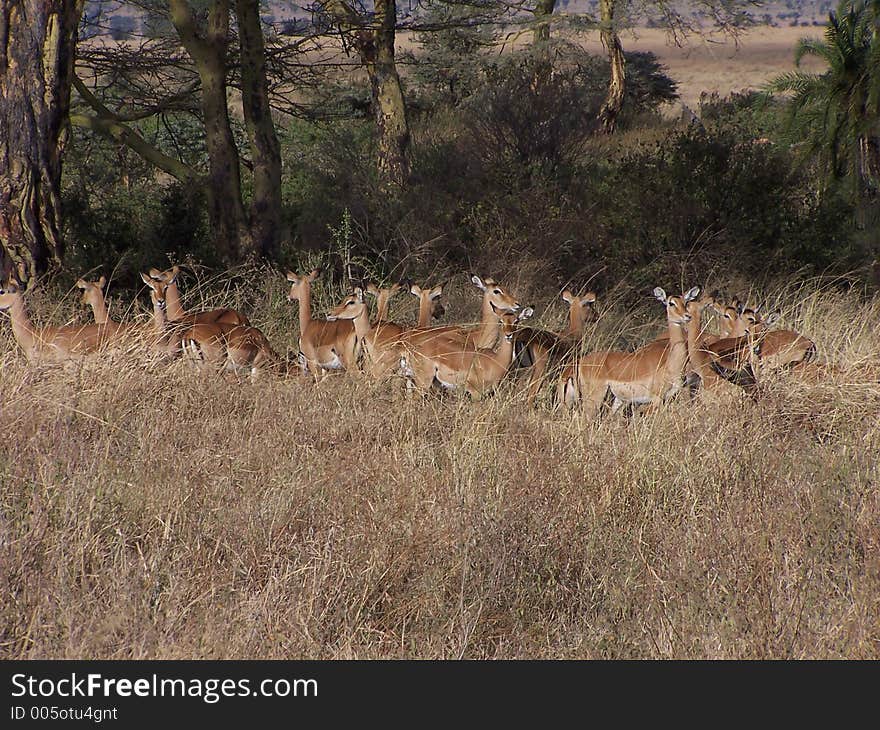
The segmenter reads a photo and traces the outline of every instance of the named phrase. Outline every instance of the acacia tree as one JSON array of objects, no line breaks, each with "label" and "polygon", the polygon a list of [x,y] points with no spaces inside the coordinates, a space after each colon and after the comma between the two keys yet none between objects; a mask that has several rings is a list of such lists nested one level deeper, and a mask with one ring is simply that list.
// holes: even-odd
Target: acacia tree
[{"label": "acacia tree", "polygon": [[68,135],[67,125],[78,21],[85,1],[65,2],[58,0],[0,0],[0,240],[3,278],[13,271],[24,285],[61,259],[64,248],[61,232],[60,182],[63,148]]},{"label": "acacia tree", "polygon": [[405,185],[409,176],[409,153],[410,133],[405,100],[395,58],[395,43],[397,24],[397,0],[375,0],[373,13],[346,0],[319,0],[318,4],[354,47],[370,81],[373,114],[376,128],[376,163],[381,183],[384,187],[399,188]]},{"label": "acacia tree", "polygon": [[[214,242],[220,257],[231,264],[247,254],[270,257],[277,253],[281,235],[281,169],[280,150],[272,115],[265,44],[257,0],[213,0],[209,2],[130,0],[129,6],[149,18],[151,37],[136,45],[100,44],[85,51],[83,69],[100,89],[91,90],[80,79],[73,80],[90,113],[83,112],[72,115],[72,122],[129,147],[145,160],[188,186],[195,185],[204,191]],[[154,117],[164,123],[175,115],[197,116],[203,130],[208,170],[203,171],[197,161],[167,152],[148,142],[138,131],[138,122]],[[231,84],[238,81],[250,159],[244,162],[234,136],[229,105]],[[245,166],[252,176],[251,206],[245,205],[242,181]]]}]

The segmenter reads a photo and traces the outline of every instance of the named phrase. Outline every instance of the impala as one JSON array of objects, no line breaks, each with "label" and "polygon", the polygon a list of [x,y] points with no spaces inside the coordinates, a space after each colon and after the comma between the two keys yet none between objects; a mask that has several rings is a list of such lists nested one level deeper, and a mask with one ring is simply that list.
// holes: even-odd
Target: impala
[{"label": "impala", "polygon": [[498,315],[518,312],[521,308],[516,299],[494,280],[489,278],[483,279],[476,275],[472,275],[471,280],[483,293],[480,324],[476,328],[457,326],[446,326],[411,329],[401,333],[393,344],[397,363],[406,363],[403,373],[409,377],[414,377],[413,363],[420,365],[436,357],[476,350],[488,350],[494,347],[498,341],[501,324]]},{"label": "impala", "polygon": [[[735,300],[725,308],[725,326],[723,332],[731,337],[749,336],[753,341],[754,365],[756,370],[775,370],[809,362],[815,358],[817,349],[814,341],[792,330],[769,329],[778,319],[778,313],[772,313],[764,317],[760,313],[760,307],[749,308]],[[735,306],[737,314],[735,318],[729,316]]]},{"label": "impala", "polygon": [[312,318],[311,311],[311,285],[321,273],[316,269],[304,276],[288,271],[286,277],[291,284],[288,300],[299,302],[299,318],[300,330],[299,349],[301,366],[317,379],[334,370],[353,370],[357,369],[358,339],[352,322],[345,320],[332,321]]},{"label": "impala", "polygon": [[388,321],[389,300],[396,295],[403,286],[399,283],[394,283],[391,287],[383,288],[379,288],[373,283],[369,283],[365,291],[376,298],[376,317],[373,324],[376,324]]},{"label": "impala", "polygon": [[688,361],[688,379],[698,378],[700,389],[714,394],[734,392],[730,386],[735,385],[744,388],[756,384],[749,357],[743,357],[740,353],[749,349],[750,343],[748,338],[726,338],[726,340],[707,337],[702,328],[702,313],[708,307],[716,307],[717,303],[712,295],[704,295],[697,299],[693,299],[687,303],[687,311],[691,316],[687,331]]},{"label": "impala", "polygon": [[12,281],[0,287],[0,311],[9,311],[13,335],[29,361],[63,362],[97,350],[104,345],[107,339],[107,326],[98,324],[37,327],[33,325],[27,313],[20,285]]},{"label": "impala", "polygon": [[557,362],[572,351],[582,338],[588,309],[596,300],[596,295],[592,291],[582,296],[575,296],[567,288],[562,294],[562,299],[569,305],[569,314],[567,327],[558,333],[540,330],[529,327],[518,328],[514,334],[515,348],[514,368],[529,368],[529,382],[527,390],[527,400],[531,405],[536,399],[548,367],[552,360]]},{"label": "impala", "polygon": [[263,333],[253,326],[238,325],[220,321],[208,323],[182,324],[171,322],[169,327],[163,319],[167,304],[167,285],[162,281],[142,274],[142,279],[151,289],[151,296],[154,306],[154,320],[158,334],[167,335],[169,348],[179,348],[198,363],[237,374],[247,370],[254,378],[261,370],[277,370],[280,366],[280,359],[274,351]]},{"label": "impala", "polygon": [[692,318],[686,308],[688,303],[699,296],[700,289],[696,286],[681,296],[668,294],[660,287],[653,289],[654,296],[665,306],[669,333],[668,340],[650,343],[634,352],[606,351],[590,353],[564,369],[557,386],[559,404],[571,407],[580,401],[583,409],[590,416],[596,416],[608,392],[615,397],[614,411],[626,404],[647,404],[653,409],[677,394],[684,385],[684,373],[688,355],[685,329]]},{"label": "impala", "polygon": [[188,313],[182,308],[177,280],[180,272],[180,267],[175,265],[170,269],[163,271],[154,268],[149,270],[149,276],[154,279],[162,281],[166,286],[167,317],[170,322],[183,324],[222,323],[248,326],[250,323],[247,317],[233,309],[227,308],[222,308],[194,313]]}]

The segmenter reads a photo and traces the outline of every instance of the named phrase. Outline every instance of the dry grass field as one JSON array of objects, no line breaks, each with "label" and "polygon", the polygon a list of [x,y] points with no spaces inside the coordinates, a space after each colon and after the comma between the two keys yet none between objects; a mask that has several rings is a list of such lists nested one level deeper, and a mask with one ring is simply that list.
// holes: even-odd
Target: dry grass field
[{"label": "dry grass field", "polygon": [[[0,329],[0,656],[31,658],[880,658],[880,365],[880,300],[808,282],[761,292],[790,325],[817,340],[822,357],[843,366],[868,365],[812,386],[786,378],[765,382],[757,400],[717,405],[681,397],[657,414],[586,421],[580,416],[527,407],[515,381],[481,403],[455,397],[409,398],[396,383],[377,386],[352,377],[332,377],[317,387],[304,377],[240,383],[193,372],[186,366],[104,358],[64,367],[27,366],[4,320]],[[281,352],[296,341],[296,318],[280,271],[252,272],[249,311]],[[663,315],[655,301],[634,312],[600,291],[600,319],[585,345],[648,337]],[[513,272],[498,272],[525,301],[536,302],[542,325],[556,328],[564,314],[556,294]],[[473,317],[479,302],[474,289],[458,276],[449,295],[451,321]],[[39,319],[61,321],[75,308],[71,295],[59,311],[38,295],[28,301]],[[238,289],[213,283],[225,303],[239,304]],[[340,292],[320,293],[315,311],[324,311]],[[398,317],[411,318],[411,302],[399,301]],[[195,306],[192,283],[184,297]]]}]

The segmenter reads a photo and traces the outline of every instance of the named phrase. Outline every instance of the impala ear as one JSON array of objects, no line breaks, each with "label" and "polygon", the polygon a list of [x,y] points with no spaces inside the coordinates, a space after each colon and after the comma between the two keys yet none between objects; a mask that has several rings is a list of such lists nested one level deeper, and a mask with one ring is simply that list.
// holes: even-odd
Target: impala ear
[{"label": "impala ear", "polygon": [[777,312],[772,312],[763,319],[764,324],[770,325],[776,323],[780,318],[780,314]]},{"label": "impala ear", "polygon": [[178,265],[174,265],[171,271],[171,275],[167,283],[174,283],[180,272],[180,268]]},{"label": "impala ear", "polygon": [[570,290],[566,289],[561,293],[561,298],[567,303],[571,304],[574,299],[574,296]]},{"label": "impala ear", "polygon": [[430,299],[434,300],[439,299],[443,292],[443,288],[444,284],[441,284],[436,286],[431,290],[429,295]]},{"label": "impala ear", "polygon": [[140,275],[144,283],[152,289],[154,287],[155,279],[149,275],[142,272]]},{"label": "impala ear", "polygon": [[309,282],[314,282],[318,277],[321,273],[321,268],[315,268],[309,273],[308,278]]},{"label": "impala ear", "polygon": [[106,283],[106,278],[103,274],[99,279],[97,283],[98,287],[102,289],[105,287]]},{"label": "impala ear", "polygon": [[379,295],[379,288],[373,283],[371,282],[366,285],[366,292],[373,296],[378,297]]},{"label": "impala ear", "polygon": [[354,294],[358,301],[358,305],[364,301],[364,291],[361,287],[357,286],[354,289]]},{"label": "impala ear", "polygon": [[399,292],[401,287],[404,286],[399,282],[395,282],[395,283],[391,285],[391,296],[393,296]]},{"label": "impala ear", "polygon": [[162,277],[162,272],[155,268],[151,268],[148,273],[151,278],[156,279],[161,279]]},{"label": "impala ear", "polygon": [[517,322],[530,318],[534,315],[534,307],[526,307],[520,311],[515,320]]},{"label": "impala ear", "polygon": [[696,300],[699,296],[702,290],[700,286],[693,287],[684,294],[684,299],[685,303],[687,303]]},{"label": "impala ear", "polygon": [[415,296],[420,297],[422,293],[422,289],[416,284],[410,284],[409,290],[411,294]]},{"label": "impala ear", "polygon": [[585,305],[595,303],[597,298],[594,292],[590,291],[581,298],[581,303],[584,307]]},{"label": "impala ear", "polygon": [[77,287],[84,290],[88,288],[88,283],[82,279],[78,279],[75,285]]},{"label": "impala ear", "polygon": [[668,300],[667,296],[664,289],[660,287],[656,287],[653,291],[653,296],[657,299],[662,303],[666,304]]},{"label": "impala ear", "polygon": [[478,275],[472,274],[471,276],[471,280],[477,287],[483,291],[486,291],[486,286],[483,281]]},{"label": "impala ear", "polygon": [[297,283],[298,281],[298,277],[294,272],[290,271],[289,270],[286,274],[286,280],[289,282],[293,283]]}]

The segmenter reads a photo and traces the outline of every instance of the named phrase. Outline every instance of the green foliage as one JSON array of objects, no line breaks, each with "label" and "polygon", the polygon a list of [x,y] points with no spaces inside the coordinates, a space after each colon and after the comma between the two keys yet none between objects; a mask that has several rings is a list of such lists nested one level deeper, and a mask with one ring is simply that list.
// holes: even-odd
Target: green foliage
[{"label": "green foliage", "polygon": [[830,14],[824,40],[802,39],[796,49],[795,59],[798,64],[807,56],[818,58],[828,65],[823,74],[811,74],[799,70],[780,76],[768,85],[767,92],[790,94],[788,124],[789,140],[800,145],[802,158],[816,162],[828,181],[840,181],[854,198],[874,197],[880,190],[880,59],[880,39],[875,29],[880,20],[874,4],[844,1]]}]

